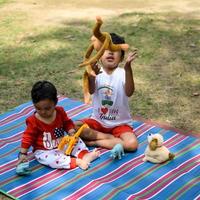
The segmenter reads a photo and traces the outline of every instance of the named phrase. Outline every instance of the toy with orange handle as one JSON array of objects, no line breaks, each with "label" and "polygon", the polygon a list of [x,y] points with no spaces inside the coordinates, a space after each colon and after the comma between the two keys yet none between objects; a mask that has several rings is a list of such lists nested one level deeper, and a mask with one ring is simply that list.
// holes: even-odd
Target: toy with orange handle
[{"label": "toy with orange handle", "polygon": [[73,149],[75,144],[77,143],[78,139],[84,128],[88,128],[90,127],[86,124],[83,124],[76,133],[72,136],[66,135],[68,136],[64,136],[58,146],[59,151],[60,150],[63,150],[66,144],[68,146],[65,152],[66,155],[70,155]]},{"label": "toy with orange handle", "polygon": [[[96,23],[94,28],[93,29],[93,35],[91,38],[91,42],[92,42],[89,46],[84,57],[84,61],[80,64],[79,63],[79,67],[87,66],[98,61],[101,57],[103,55],[104,51],[108,49],[112,51],[124,50],[124,51],[128,50],[129,46],[128,44],[114,44],[110,35],[108,32],[101,32],[100,28],[103,23],[103,22],[100,16],[97,16],[96,19]],[[91,55],[94,49],[95,50],[97,51],[97,54],[92,57],[91,56]],[[92,71],[90,68],[87,72],[90,74]],[[88,68],[85,69],[88,70]]]},{"label": "toy with orange handle", "polygon": [[[94,76],[96,76],[96,75],[92,68],[92,64],[93,64],[98,61],[107,49],[111,50],[112,51],[124,50],[124,51],[128,50],[129,46],[128,44],[114,44],[110,35],[108,32],[101,32],[101,30],[100,29],[103,23],[103,22],[100,16],[97,16],[96,19],[96,23],[94,28],[93,29],[93,35],[91,38],[91,43],[88,48],[86,52],[84,57],[84,61],[80,64],[79,63],[79,67],[85,67],[86,70],[85,71],[83,77],[83,85],[84,101],[86,104],[90,104],[89,84],[88,77],[90,74]],[[97,51],[96,55],[92,56],[93,50],[95,50]]]}]

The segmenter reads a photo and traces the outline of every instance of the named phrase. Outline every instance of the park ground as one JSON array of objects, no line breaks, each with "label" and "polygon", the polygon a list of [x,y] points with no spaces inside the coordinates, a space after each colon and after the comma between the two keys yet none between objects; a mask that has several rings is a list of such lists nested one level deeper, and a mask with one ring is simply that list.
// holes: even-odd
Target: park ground
[{"label": "park ground", "polygon": [[[82,101],[82,78],[83,70],[77,69],[78,64],[81,62],[85,51],[89,43],[92,28],[95,22],[95,15],[101,15],[104,21],[102,31],[115,32],[124,36],[132,49],[137,48],[140,55],[133,66],[136,89],[134,94],[130,99],[130,107],[133,116],[139,116],[145,119],[150,119],[154,121],[166,123],[174,127],[188,131],[198,132],[200,129],[200,37],[200,1],[198,0],[117,0],[97,0],[89,1],[79,0],[75,1],[71,0],[0,0],[0,113],[3,113],[21,104],[30,100],[30,92],[32,84],[36,81],[45,79],[53,82],[58,89],[59,94],[65,95]],[[0,199],[8,199],[10,198],[0,195]],[[68,73],[76,69],[73,73]]]}]

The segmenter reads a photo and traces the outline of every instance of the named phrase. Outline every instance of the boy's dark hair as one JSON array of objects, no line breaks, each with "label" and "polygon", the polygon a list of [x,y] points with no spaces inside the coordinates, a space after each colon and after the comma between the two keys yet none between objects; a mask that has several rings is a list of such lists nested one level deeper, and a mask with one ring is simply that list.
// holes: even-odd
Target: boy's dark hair
[{"label": "boy's dark hair", "polygon": [[32,88],[31,93],[32,101],[34,104],[39,102],[39,101],[47,99],[52,100],[55,104],[56,105],[58,100],[57,95],[57,90],[53,84],[51,82],[47,81],[39,81],[35,83]]},{"label": "boy's dark hair", "polygon": [[[125,39],[124,38],[120,36],[115,33],[110,33],[112,41],[114,44],[124,44],[125,43]],[[122,60],[123,60],[125,52],[123,51],[125,50],[121,50],[122,56]]]}]

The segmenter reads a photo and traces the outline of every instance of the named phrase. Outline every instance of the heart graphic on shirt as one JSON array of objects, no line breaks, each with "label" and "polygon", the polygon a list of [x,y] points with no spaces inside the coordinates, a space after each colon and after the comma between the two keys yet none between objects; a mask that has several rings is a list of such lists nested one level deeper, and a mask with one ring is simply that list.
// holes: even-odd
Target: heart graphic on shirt
[{"label": "heart graphic on shirt", "polygon": [[104,107],[106,108],[101,108],[101,112],[104,114],[106,114],[108,112],[108,108]]}]

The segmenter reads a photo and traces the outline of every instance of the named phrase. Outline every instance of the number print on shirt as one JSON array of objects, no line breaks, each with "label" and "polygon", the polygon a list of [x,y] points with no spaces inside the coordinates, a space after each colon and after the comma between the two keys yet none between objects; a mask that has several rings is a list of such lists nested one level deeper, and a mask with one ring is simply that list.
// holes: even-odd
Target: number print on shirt
[{"label": "number print on shirt", "polygon": [[59,143],[59,139],[57,139],[53,140],[51,136],[51,133],[49,132],[44,132],[43,135],[43,144],[46,149],[53,149],[57,147]]}]

